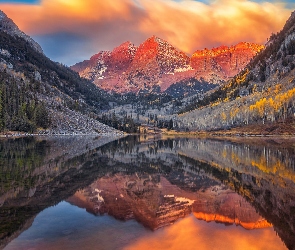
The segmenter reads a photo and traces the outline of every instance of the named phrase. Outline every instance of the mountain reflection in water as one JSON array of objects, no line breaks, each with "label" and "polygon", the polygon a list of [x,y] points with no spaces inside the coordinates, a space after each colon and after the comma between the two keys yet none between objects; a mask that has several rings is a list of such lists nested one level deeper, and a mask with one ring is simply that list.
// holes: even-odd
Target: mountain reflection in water
[{"label": "mountain reflection in water", "polygon": [[240,143],[190,138],[150,138],[130,136],[110,142],[112,138],[84,138],[72,137],[44,139],[27,138],[0,141],[1,152],[0,175],[1,180],[0,201],[0,233],[1,245],[9,249],[41,248],[46,249],[77,249],[82,246],[86,249],[176,249],[194,249],[197,243],[199,249],[248,249],[294,249],[295,241],[295,179],[294,168],[295,158],[293,141],[251,141]]},{"label": "mountain reflection in water", "polygon": [[85,189],[79,191],[67,200],[72,204],[85,209],[92,214],[102,214],[107,213],[119,219],[126,220],[134,218],[150,229],[155,230],[161,227],[166,226],[187,215],[193,213],[196,218],[208,221],[214,221],[224,223],[240,225],[247,229],[271,227],[271,224],[257,214],[254,208],[240,196],[222,185],[218,185],[203,187],[202,190],[193,192],[183,190],[172,184],[164,177],[159,175],[143,175],[139,174],[133,175],[128,175],[120,173],[114,175],[102,177]]}]

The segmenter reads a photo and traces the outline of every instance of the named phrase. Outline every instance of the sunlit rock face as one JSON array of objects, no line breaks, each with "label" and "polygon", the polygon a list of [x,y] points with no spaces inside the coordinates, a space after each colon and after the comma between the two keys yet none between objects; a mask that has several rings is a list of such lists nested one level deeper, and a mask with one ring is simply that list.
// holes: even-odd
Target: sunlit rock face
[{"label": "sunlit rock face", "polygon": [[184,67],[184,69],[188,68],[189,61],[189,57],[184,53],[179,51],[167,42],[157,37],[153,36],[140,45],[135,56],[130,68],[126,71],[125,82],[129,84],[133,85],[139,90],[144,90],[155,89],[160,87],[163,90],[170,86],[173,81],[177,81],[177,75],[181,72],[176,72]]},{"label": "sunlit rock face", "polygon": [[158,175],[143,175],[137,174],[133,175],[115,174],[117,175],[101,178],[88,187],[78,192],[73,196],[68,199],[70,203],[80,207],[95,215],[107,213],[121,220],[135,219],[151,229],[155,230],[161,227],[166,226],[187,215],[193,213],[196,218],[209,222],[213,221],[226,224],[233,224],[240,225],[247,229],[253,229],[260,228],[269,227],[273,226],[255,212],[253,207],[240,196],[233,192],[223,186],[213,186],[205,190],[194,192],[180,189],[176,186],[171,184],[167,179]]},{"label": "sunlit rock face", "polygon": [[226,80],[234,76],[242,70],[256,54],[264,48],[264,46],[252,43],[242,42],[234,46],[221,46],[216,48],[210,49],[198,50],[192,55],[190,64],[197,71],[196,76],[198,79],[202,78],[207,81],[216,81],[216,83]]},{"label": "sunlit rock face", "polygon": [[129,90],[127,86],[124,85],[124,76],[125,72],[130,66],[134,58],[137,48],[130,42],[126,42],[115,48],[112,52],[107,51],[103,51],[91,57],[90,60],[87,60],[72,66],[72,69],[78,72],[81,76],[90,80],[100,87],[106,90],[113,90],[116,92],[122,92],[126,87],[126,91]]},{"label": "sunlit rock face", "polygon": [[172,82],[183,79],[183,72],[191,71],[192,70],[189,66],[189,57],[176,49],[167,42],[157,37],[153,36],[141,44],[138,48],[128,41],[116,48],[111,52],[100,52],[92,57],[90,59],[72,66],[72,69],[78,72],[81,76],[91,80],[98,86],[106,90],[122,93],[129,92],[149,91],[156,89],[165,89],[170,86]]},{"label": "sunlit rock face", "polygon": [[240,43],[234,46],[229,47],[223,46],[210,50],[206,49],[197,51],[190,57],[172,46],[168,42],[157,37],[153,36],[137,47],[130,42],[124,43],[110,52],[100,52],[84,62],[75,64],[71,68],[79,73],[81,76],[91,80],[98,86],[108,91],[123,93],[130,92],[163,92],[173,84],[184,80],[188,80],[193,78],[215,84],[220,83],[232,77],[245,67],[252,57],[263,48],[263,46],[251,43]]}]

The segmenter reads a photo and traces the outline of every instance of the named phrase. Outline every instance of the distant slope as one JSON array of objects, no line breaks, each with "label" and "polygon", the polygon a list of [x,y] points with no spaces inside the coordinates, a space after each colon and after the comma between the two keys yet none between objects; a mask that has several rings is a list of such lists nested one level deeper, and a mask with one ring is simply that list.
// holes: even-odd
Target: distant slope
[{"label": "distant slope", "polygon": [[204,81],[205,80],[198,80],[193,77],[192,78],[186,79],[175,83],[168,87],[165,91],[168,95],[170,95],[175,98],[182,99],[185,97],[191,96],[195,94],[201,94],[205,93],[210,90],[215,88],[220,85]]}]

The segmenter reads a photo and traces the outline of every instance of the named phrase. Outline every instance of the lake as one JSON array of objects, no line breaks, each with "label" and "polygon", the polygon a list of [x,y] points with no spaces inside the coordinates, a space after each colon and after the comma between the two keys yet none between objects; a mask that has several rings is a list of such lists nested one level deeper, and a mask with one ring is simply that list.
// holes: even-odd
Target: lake
[{"label": "lake", "polygon": [[36,137],[5,139],[0,139],[0,247],[7,250],[22,249],[208,249],[295,249],[295,139],[258,138],[243,138],[228,140],[171,137],[133,136],[122,138],[75,136],[61,137]]}]

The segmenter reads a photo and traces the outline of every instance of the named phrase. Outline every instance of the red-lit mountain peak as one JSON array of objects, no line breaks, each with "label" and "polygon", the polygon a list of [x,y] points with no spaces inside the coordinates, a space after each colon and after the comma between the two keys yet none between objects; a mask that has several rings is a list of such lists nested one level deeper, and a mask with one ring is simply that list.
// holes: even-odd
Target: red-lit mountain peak
[{"label": "red-lit mountain peak", "polygon": [[154,61],[155,63],[156,59],[156,56],[158,52],[158,44],[155,40],[154,37],[152,37],[148,39],[139,46],[134,57],[133,63],[132,64],[136,66],[140,66],[144,67],[150,63]]},{"label": "red-lit mountain peak", "polygon": [[168,73],[173,73],[175,69],[179,67],[183,67],[184,65],[189,64],[189,57],[182,52],[178,50],[171,45],[166,41],[162,39],[155,36],[151,36],[153,37],[149,38],[139,46],[132,63],[132,67],[131,71],[137,69],[141,68],[146,70],[143,71],[155,70],[157,71],[153,73],[160,75]]},{"label": "red-lit mountain peak", "polygon": [[110,68],[109,70],[121,70],[125,71],[133,60],[136,52],[137,51],[137,47],[133,44],[131,42],[127,41],[122,44],[114,49],[111,54],[109,59],[110,61],[106,63],[108,64]]},{"label": "red-lit mountain peak", "polygon": [[204,80],[210,83],[220,83],[237,74],[240,70],[244,68],[253,56],[265,46],[255,44],[242,42],[234,46],[222,46],[211,49],[197,50],[190,59],[185,53],[178,50],[166,41],[153,35],[137,47],[128,41],[115,48],[112,52],[101,52],[95,55],[90,59],[72,66],[80,75],[91,80],[98,86],[109,91],[121,92],[125,92],[152,91],[150,90],[164,91],[174,83],[193,78],[200,80]]}]

